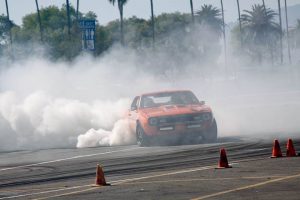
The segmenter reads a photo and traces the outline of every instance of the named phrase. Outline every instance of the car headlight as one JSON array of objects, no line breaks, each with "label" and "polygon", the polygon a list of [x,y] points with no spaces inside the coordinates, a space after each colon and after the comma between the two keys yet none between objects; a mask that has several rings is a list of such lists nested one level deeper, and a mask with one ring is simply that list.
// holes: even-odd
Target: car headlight
[{"label": "car headlight", "polygon": [[212,116],[211,113],[204,113],[202,116],[204,120],[211,120]]},{"label": "car headlight", "polygon": [[154,118],[149,118],[149,124],[153,126],[157,125],[158,121],[158,119],[153,117]]}]

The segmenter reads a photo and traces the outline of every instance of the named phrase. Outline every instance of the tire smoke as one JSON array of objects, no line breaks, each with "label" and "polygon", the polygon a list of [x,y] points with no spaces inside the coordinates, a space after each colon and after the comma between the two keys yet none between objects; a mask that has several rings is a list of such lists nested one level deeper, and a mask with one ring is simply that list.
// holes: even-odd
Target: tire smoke
[{"label": "tire smoke", "polygon": [[134,96],[146,92],[174,89],[190,89],[202,100],[212,107],[218,124],[219,136],[238,136],[251,137],[263,139],[271,137],[287,137],[292,134],[298,136],[300,129],[300,102],[300,70],[291,66],[283,66],[279,67],[268,65],[260,66],[246,65],[243,61],[229,65],[218,63],[207,64],[207,62],[199,64],[199,58],[188,55],[186,59],[180,57],[176,59],[189,60],[186,65],[176,64],[172,55],[167,55],[162,52],[149,53],[142,54],[127,48],[114,47],[100,58],[93,58],[87,55],[81,56],[71,63],[61,62],[54,62],[41,58],[32,58],[14,62],[6,66],[1,65],[0,84],[0,151],[6,151],[24,149],[89,147],[132,144],[136,142],[135,134],[128,127],[125,115]]}]

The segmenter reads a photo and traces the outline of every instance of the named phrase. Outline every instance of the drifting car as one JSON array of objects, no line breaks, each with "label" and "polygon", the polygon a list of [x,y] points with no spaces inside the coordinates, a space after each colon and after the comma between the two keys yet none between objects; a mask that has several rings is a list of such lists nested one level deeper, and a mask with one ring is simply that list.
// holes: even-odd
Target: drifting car
[{"label": "drifting car", "polygon": [[210,107],[206,105],[204,101],[199,101],[195,95],[190,90],[178,90],[174,91],[163,91],[144,94],[135,97],[128,112],[129,123],[131,128],[136,134],[137,144],[140,146],[147,146],[157,142],[169,143],[186,141],[194,143],[198,143],[202,141],[209,143],[216,142],[218,130],[217,129],[217,124]]}]

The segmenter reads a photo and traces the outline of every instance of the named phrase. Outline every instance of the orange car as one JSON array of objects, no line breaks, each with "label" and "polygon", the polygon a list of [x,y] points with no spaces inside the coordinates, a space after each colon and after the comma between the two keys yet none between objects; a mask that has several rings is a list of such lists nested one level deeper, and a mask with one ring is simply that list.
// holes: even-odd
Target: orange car
[{"label": "orange car", "polygon": [[131,109],[129,111],[128,116],[130,123],[131,129],[135,131],[138,145],[143,146],[148,146],[155,142],[165,142],[170,143],[177,142],[193,142],[193,143],[201,141],[210,142],[215,142],[217,139],[217,124],[210,107],[206,105],[203,101],[199,101],[195,95],[191,91],[185,90],[178,90],[174,91],[167,91],[143,94],[135,97],[131,105]]}]

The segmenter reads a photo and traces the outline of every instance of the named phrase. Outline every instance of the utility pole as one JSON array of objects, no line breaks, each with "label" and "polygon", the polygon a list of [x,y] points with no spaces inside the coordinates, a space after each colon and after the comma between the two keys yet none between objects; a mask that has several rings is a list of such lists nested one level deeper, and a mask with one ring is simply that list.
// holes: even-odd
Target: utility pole
[{"label": "utility pole", "polygon": [[280,52],[281,66],[283,63],[283,46],[282,35],[283,37],[282,32],[282,24],[281,9],[281,5],[280,1],[282,0],[278,0],[278,4],[279,16],[280,32]]},{"label": "utility pole", "polygon": [[190,0],[191,13],[192,17],[192,22],[194,23],[195,22],[194,11],[193,4],[193,0]]},{"label": "utility pole", "polygon": [[9,27],[9,32],[10,42],[11,47],[12,45],[12,37],[11,26],[12,26],[9,15],[8,3],[7,0],[5,0],[6,6],[7,18],[7,22],[9,26],[8,29]]},{"label": "utility pole", "polygon": [[151,6],[151,15],[152,29],[152,33],[153,47],[155,46],[155,26],[154,11],[153,4],[153,0],[150,0]]},{"label": "utility pole", "polygon": [[225,64],[227,64],[227,50],[226,39],[225,24],[224,13],[223,0],[221,0],[221,3],[222,17],[223,33],[224,49],[225,60]]},{"label": "utility pole", "polygon": [[285,0],[285,9],[286,21],[286,25],[287,39],[288,54],[289,60],[289,64],[292,64],[291,55],[289,40],[289,34],[288,25],[288,21],[287,6],[287,1]]},{"label": "utility pole", "polygon": [[43,42],[43,30],[41,21],[41,17],[38,3],[38,0],[35,0],[37,12],[38,19],[40,31],[41,42]]},{"label": "utility pole", "polygon": [[239,0],[237,0],[238,13],[239,21],[240,36],[241,47],[243,48],[243,44],[242,33],[242,29],[241,20],[240,7]]},{"label": "utility pole", "polygon": [[70,38],[71,32],[71,28],[70,13],[70,9],[69,0],[66,0],[66,8],[67,12],[68,26],[68,30],[69,40]]}]

